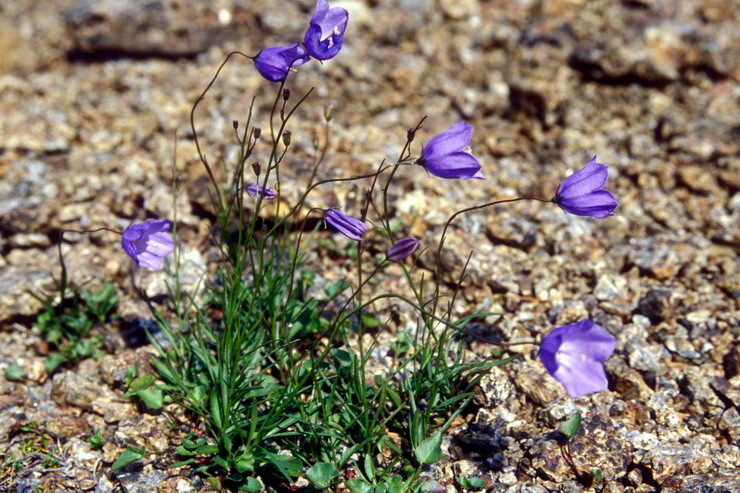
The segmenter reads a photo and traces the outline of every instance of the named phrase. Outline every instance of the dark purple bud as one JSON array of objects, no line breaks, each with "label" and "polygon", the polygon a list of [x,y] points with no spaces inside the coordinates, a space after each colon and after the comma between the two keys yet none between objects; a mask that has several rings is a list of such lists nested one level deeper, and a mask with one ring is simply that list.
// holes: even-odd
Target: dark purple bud
[{"label": "dark purple bud", "polygon": [[336,209],[329,209],[324,212],[324,219],[331,227],[351,239],[357,241],[361,241],[363,233],[369,229],[361,220],[348,216]]},{"label": "dark purple bud", "polygon": [[257,198],[262,195],[263,200],[273,200],[277,197],[277,193],[273,188],[256,183],[252,183],[246,187],[247,193],[251,196]]},{"label": "dark purple bud", "polygon": [[387,251],[387,258],[392,261],[398,261],[403,259],[414,253],[419,248],[420,244],[419,240],[414,237],[407,237],[397,241]]},{"label": "dark purple bud", "polygon": [[290,96],[291,92],[289,88],[284,88],[282,94],[283,100],[287,102],[290,98]]},{"label": "dark purple bud", "polygon": [[260,138],[261,134],[261,129],[262,128],[254,126],[256,127],[253,127],[253,131],[254,139],[257,140]]},{"label": "dark purple bud", "polygon": [[282,138],[283,142],[286,147],[290,145],[292,133],[288,130],[285,130],[282,134]]},{"label": "dark purple bud", "polygon": [[613,194],[603,188],[606,184],[608,177],[608,166],[597,162],[595,157],[581,169],[564,180],[552,201],[558,205],[565,211],[575,215],[603,218],[612,215],[618,203]]},{"label": "dark purple bud", "polygon": [[412,128],[411,128],[407,130],[407,142],[410,143],[414,140],[416,131],[416,129]]},{"label": "dark purple bud", "polygon": [[261,172],[261,163],[259,162],[253,162],[251,166],[253,171],[255,174],[258,178]]},{"label": "dark purple bud", "polygon": [[239,126],[239,122],[237,120],[233,120],[232,123],[234,129],[237,130]]}]

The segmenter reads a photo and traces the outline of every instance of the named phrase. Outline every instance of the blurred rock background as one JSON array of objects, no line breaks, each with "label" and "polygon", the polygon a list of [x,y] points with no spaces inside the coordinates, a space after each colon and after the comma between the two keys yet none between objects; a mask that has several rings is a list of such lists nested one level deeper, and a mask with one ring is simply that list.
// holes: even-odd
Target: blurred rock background
[{"label": "blurred rock background", "polygon": [[[489,179],[484,182],[445,182],[412,168],[400,172],[392,196],[406,231],[434,243],[447,217],[457,209],[502,197],[532,195],[550,199],[561,180],[595,155],[610,168],[609,186],[621,203],[614,216],[601,221],[568,216],[551,205],[520,203],[467,215],[457,221],[445,251],[452,278],[474,247],[461,313],[483,306],[508,315],[480,327],[483,336],[511,341],[540,337],[554,326],[589,316],[618,338],[617,354],[609,361],[610,391],[572,403],[532,356],[497,371],[482,389],[480,409],[451,432],[445,459],[427,474],[453,492],[459,475],[482,476],[493,491],[576,491],[603,487],[605,491],[740,491],[740,348],[738,253],[740,242],[740,7],[726,0],[334,0],[351,13],[343,50],[334,60],[304,65],[289,84],[295,96],[317,87],[292,124],[295,153],[286,163],[283,187],[289,198],[307,172],[313,134],[322,135],[323,104],[335,104],[331,151],[321,177],[367,173],[383,159],[396,159],[407,130],[427,115],[415,148],[460,119],[476,127],[471,146]],[[51,289],[58,268],[55,246],[64,228],[125,228],[132,220],[173,217],[172,184],[176,179],[178,232],[185,245],[194,280],[208,263],[208,195],[189,124],[189,110],[228,52],[238,50],[254,55],[264,47],[300,41],[314,7],[312,1],[180,0],[21,0],[0,3],[0,369],[15,362],[29,373],[24,384],[0,380],[0,444],[9,443],[21,424],[42,422],[65,446],[68,469],[47,475],[29,474],[25,484],[107,491],[119,483],[129,487],[161,483],[164,492],[206,488],[187,474],[164,480],[155,458],[136,476],[107,470],[121,449],[134,444],[165,452],[171,444],[159,416],[141,415],[128,403],[118,404],[121,382],[110,369],[147,359],[148,346],[133,343],[115,326],[107,336],[110,355],[46,379],[34,320],[40,306],[28,293]],[[197,112],[197,125],[206,154],[223,177],[234,151],[232,120],[245,121],[252,95],[257,96],[255,122],[265,128],[276,86],[261,79],[249,60],[234,58]],[[122,288],[122,316],[129,322],[146,314],[132,285],[164,293],[163,277],[134,269],[113,234],[66,235],[63,251],[73,281],[112,279]],[[578,408],[584,414],[584,428],[570,449],[579,472],[599,468],[606,481],[588,487],[569,465],[551,431]],[[363,189],[344,185],[311,198],[314,206],[343,205],[348,213],[356,212]],[[111,444],[96,456],[80,438],[103,429]],[[470,350],[485,355],[491,348],[474,342]],[[334,265],[325,276],[342,276],[342,265]]]}]

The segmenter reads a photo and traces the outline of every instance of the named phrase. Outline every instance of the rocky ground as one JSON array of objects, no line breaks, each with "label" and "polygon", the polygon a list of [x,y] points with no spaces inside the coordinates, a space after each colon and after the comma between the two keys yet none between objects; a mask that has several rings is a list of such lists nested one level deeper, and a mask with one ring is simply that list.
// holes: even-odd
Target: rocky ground
[{"label": "rocky ground", "polygon": [[[309,151],[325,103],[333,102],[332,150],[321,174],[326,177],[365,172],[398,154],[408,128],[429,115],[416,140],[421,143],[463,118],[475,127],[472,148],[489,180],[474,183],[441,181],[416,169],[402,170],[391,197],[407,232],[435,242],[447,216],[457,209],[503,197],[531,195],[550,199],[562,178],[595,155],[610,167],[609,187],[621,202],[614,217],[600,220],[570,216],[549,204],[518,203],[464,216],[455,222],[446,253],[449,265],[460,265],[474,247],[460,313],[482,307],[507,314],[478,328],[486,335],[509,341],[539,338],[554,326],[589,316],[617,337],[617,352],[607,363],[609,391],[572,401],[545,372],[533,353],[486,376],[478,396],[478,410],[459,421],[445,440],[445,459],[423,474],[455,492],[458,475],[483,477],[490,491],[740,492],[740,346],[738,254],[740,240],[740,8],[727,0],[397,0],[334,0],[351,13],[343,50],[335,60],[303,66],[291,85],[294,95],[317,87],[292,127],[296,147]],[[165,293],[163,274],[135,270],[113,234],[66,235],[63,249],[72,281],[113,280],[122,294],[118,320],[103,329],[105,356],[47,375],[43,367],[48,348],[33,321],[41,306],[29,293],[47,293],[58,270],[55,245],[63,228],[124,228],[133,220],[172,216],[172,177],[176,177],[178,235],[185,246],[187,285],[208,268],[208,196],[189,125],[189,109],[227,53],[237,49],[253,55],[266,46],[300,40],[313,7],[312,1],[49,0],[18,0],[0,6],[0,371],[15,363],[26,373],[18,382],[0,377],[0,449],[15,452],[30,440],[38,445],[17,472],[9,474],[6,453],[0,477],[2,491],[206,491],[207,486],[187,469],[168,469],[176,436],[177,411],[149,414],[122,396],[126,367],[137,361],[145,369],[151,349],[136,329],[148,310],[135,293],[138,286],[153,295]],[[199,110],[202,144],[216,169],[234,153],[232,120],[244,121],[252,94],[263,126],[275,86],[262,80],[249,61],[232,61]],[[312,205],[354,208],[362,189],[339,185],[313,200]],[[140,467],[111,472],[112,461],[130,444],[158,453]],[[583,414],[582,432],[570,443],[571,462],[553,430],[577,409]],[[309,169],[298,156],[286,164],[285,191]],[[98,431],[107,444],[95,451],[83,440]],[[605,481],[588,486],[583,474],[599,468]],[[326,264],[326,278],[344,276],[343,265]],[[491,347],[472,341],[471,350],[485,356]]]}]

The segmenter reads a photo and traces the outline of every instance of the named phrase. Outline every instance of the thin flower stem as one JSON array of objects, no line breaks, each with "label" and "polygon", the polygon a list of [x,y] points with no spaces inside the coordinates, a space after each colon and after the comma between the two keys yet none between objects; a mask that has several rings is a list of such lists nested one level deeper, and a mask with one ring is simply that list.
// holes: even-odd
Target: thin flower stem
[{"label": "thin flower stem", "polygon": [[[405,160],[408,156],[406,155],[407,151],[410,153],[410,147],[413,140],[413,137],[407,134],[407,139],[399,155],[398,161],[394,165],[382,189],[383,203],[383,213],[381,219],[387,232],[390,241],[393,243],[393,236],[390,227],[390,223],[388,215],[388,191],[393,178],[398,168]],[[425,115],[416,125],[413,130],[414,135],[422,126],[427,116]]]},{"label": "thin flower stem", "polygon": [[224,60],[219,66],[214,76],[196,101],[192,107],[190,115],[190,121],[197,152],[201,161],[205,168],[210,180],[213,183],[218,201],[218,208],[221,212],[224,204],[219,185],[206,158],[201,149],[195,124],[195,112],[200,102],[204,100],[206,95],[218,78],[222,69],[223,69],[233,55],[239,55],[251,60],[254,58],[239,51],[233,51],[226,56]]},{"label": "thin flower stem", "polygon": [[462,209],[452,214],[445,223],[438,245],[436,255],[436,268],[435,275],[437,280],[433,305],[432,313],[436,313],[437,303],[439,292],[441,273],[441,255],[447,231],[450,225],[455,218],[463,214],[470,212],[484,209],[496,205],[521,201],[526,200],[532,200],[547,203],[552,201],[534,197],[517,197],[519,198],[502,199],[480,205]]}]

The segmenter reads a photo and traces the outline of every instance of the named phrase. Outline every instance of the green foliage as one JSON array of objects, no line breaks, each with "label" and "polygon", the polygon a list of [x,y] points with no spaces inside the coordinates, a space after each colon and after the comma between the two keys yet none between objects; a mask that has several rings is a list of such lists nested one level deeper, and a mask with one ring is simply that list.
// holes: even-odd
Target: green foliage
[{"label": "green foliage", "polygon": [[442,455],[441,447],[442,435],[438,432],[424,440],[414,449],[414,454],[418,462],[423,465],[431,464],[440,460]]},{"label": "green foliage", "polygon": [[559,431],[564,435],[569,438],[575,437],[577,435],[580,425],[581,421],[581,417],[580,413],[577,413],[564,422],[559,426]]},{"label": "green foliage", "polygon": [[89,336],[90,331],[96,324],[101,326],[111,320],[119,299],[114,285],[106,281],[100,291],[92,293],[84,287],[69,288],[66,283],[66,276],[58,283],[59,295],[42,297],[33,295],[44,306],[37,317],[35,325],[45,334],[46,340],[57,350],[49,354],[45,362],[45,367],[48,373],[53,373],[63,364],[76,362],[84,358],[97,356],[102,345],[102,339],[98,336]]},{"label": "green foliage", "polygon": [[476,477],[469,478],[464,475],[458,476],[458,483],[461,489],[466,490],[472,491],[479,490],[485,487],[485,482],[480,478],[474,478]]},{"label": "green foliage", "polygon": [[107,442],[101,438],[99,430],[97,431],[92,435],[90,435],[85,441],[89,442],[91,450],[97,450],[102,449]]},{"label": "green foliage", "polygon": [[18,381],[22,380],[25,376],[25,370],[20,366],[15,364],[11,364],[6,368],[5,373],[5,378],[10,381]]},{"label": "green foliage", "polygon": [[138,377],[138,365],[132,365],[127,368],[125,385],[128,390],[124,396],[129,398],[134,397],[139,398],[149,409],[156,410],[163,408],[164,398],[164,394],[162,390],[155,387],[156,377],[149,375]]},{"label": "green foliage", "polygon": [[36,422],[32,422],[27,425],[19,427],[16,434],[11,442],[0,454],[0,485],[13,485],[16,479],[25,475],[24,471],[39,464],[42,468],[49,469],[62,467],[65,462],[64,452],[57,440]]},{"label": "green foliage", "polygon": [[317,463],[306,471],[306,476],[316,488],[328,488],[336,477],[339,475],[339,472],[333,464],[325,462]]},{"label": "green foliage", "polygon": [[116,471],[133,463],[141,459],[147,455],[145,451],[143,450],[130,447],[127,447],[116,460],[112,465],[111,468],[112,471]]},{"label": "green foliage", "polygon": [[[266,214],[261,197],[247,203],[242,192],[253,179],[245,176],[256,145],[268,151],[256,177],[261,184],[279,183],[280,165],[289,148],[279,138],[301,100],[291,108],[280,87],[263,141],[250,132],[251,110],[242,134],[237,130],[238,159],[226,184],[217,182],[199,147],[198,152],[212,182],[214,244],[222,254],[215,278],[205,283],[205,295],[196,299],[180,287],[177,250],[170,292],[171,313],[149,305],[164,339],[149,337],[158,354],[151,362],[159,378],[140,376],[133,369],[127,381],[127,396],[136,396],[152,408],[160,408],[166,398],[178,403],[194,417],[192,431],[177,448],[178,465],[187,465],[204,475],[216,489],[259,491],[258,476],[268,485],[293,483],[300,475],[308,478],[316,489],[331,488],[345,470],[358,475],[345,482],[351,491],[394,492],[422,491],[426,486],[417,481],[421,467],[441,460],[442,435],[472,399],[472,390],[487,369],[504,361],[466,361],[463,334],[468,321],[487,314],[475,313],[456,321],[451,315],[457,291],[443,293],[440,283],[426,294],[424,277],[416,277],[413,268],[398,262],[409,287],[407,295],[388,293],[379,275],[389,264],[381,254],[368,254],[363,244],[337,236],[321,238],[306,229],[303,207],[326,152],[313,156],[314,169],[304,194],[295,205],[275,200],[275,213]],[[376,302],[407,306],[417,317],[417,327],[398,331],[389,364],[380,371],[369,369],[377,349],[373,335],[389,330],[386,313],[378,311]],[[404,229],[401,218],[391,218],[387,203],[387,189],[394,174],[386,167],[379,170],[372,184],[383,191],[383,199],[370,208],[372,189],[367,192],[363,210],[378,212],[377,228],[370,232],[390,242]],[[317,247],[330,261],[353,259],[357,277],[337,278],[314,270],[316,260],[307,255]],[[410,160],[409,139],[396,162]]]}]

